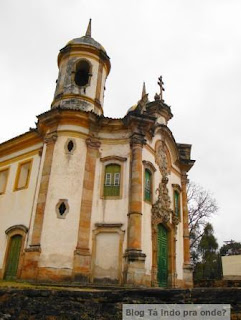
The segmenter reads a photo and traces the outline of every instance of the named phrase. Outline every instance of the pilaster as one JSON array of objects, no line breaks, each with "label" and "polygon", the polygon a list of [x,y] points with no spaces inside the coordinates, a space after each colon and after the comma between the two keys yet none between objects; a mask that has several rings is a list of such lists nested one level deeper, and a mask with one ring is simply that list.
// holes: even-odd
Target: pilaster
[{"label": "pilaster", "polygon": [[128,223],[127,243],[127,247],[125,255],[125,261],[124,280],[127,284],[140,285],[144,283],[145,271],[145,259],[146,255],[142,253],[141,246],[142,213],[142,179],[143,175],[142,170],[142,150],[145,140],[143,135],[138,133],[134,133],[131,137],[130,145],[131,147],[131,168],[129,204]]},{"label": "pilaster", "polygon": [[39,257],[41,253],[41,236],[42,232],[45,209],[48,191],[54,150],[55,143],[57,139],[57,132],[51,132],[53,133],[47,134],[44,141],[46,145],[46,150],[41,179],[36,209],[35,220],[34,218],[32,237],[30,246],[25,250],[23,267],[21,277],[23,279],[36,279],[38,272],[38,265]]},{"label": "pilaster", "polygon": [[182,191],[183,221],[183,237],[184,255],[183,272],[184,287],[189,288],[193,287],[193,268],[190,261],[190,240],[189,235],[188,220],[188,216],[187,195],[187,185],[188,181],[186,173],[182,173],[181,181],[182,187]]},{"label": "pilaster", "polygon": [[73,271],[73,279],[84,282],[89,282],[90,277],[91,263],[91,258],[89,246],[91,217],[93,199],[93,195],[95,174],[96,160],[99,154],[100,141],[90,138],[86,139],[87,151],[86,157],[84,179],[83,184],[82,199],[81,204],[79,226],[78,237],[76,249],[74,252]]}]

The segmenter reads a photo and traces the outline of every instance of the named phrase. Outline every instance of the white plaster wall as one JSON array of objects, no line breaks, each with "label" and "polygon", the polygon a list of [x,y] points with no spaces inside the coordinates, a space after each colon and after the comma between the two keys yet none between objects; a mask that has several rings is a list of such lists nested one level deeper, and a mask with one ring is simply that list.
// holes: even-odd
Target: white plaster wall
[{"label": "white plaster wall", "polygon": [[63,91],[65,78],[67,68],[68,60],[69,59],[64,59],[66,60],[62,61],[59,71],[58,76],[58,82],[56,87],[55,94],[53,95],[58,95],[59,93]]},{"label": "white plaster wall", "polygon": [[92,65],[92,73],[90,85],[86,87],[86,95],[94,100],[96,96],[97,79],[98,77],[99,62],[91,58],[87,58],[87,60],[89,60]]},{"label": "white plaster wall", "polygon": [[36,144],[30,147],[23,149],[25,150],[20,150],[7,155],[0,158],[0,162],[3,162],[8,160],[13,159],[16,157],[20,156],[24,154],[35,150],[39,150],[43,145],[43,143],[39,143],[37,144]]},{"label": "white plaster wall", "polygon": [[118,233],[99,233],[96,237],[96,254],[94,272],[94,278],[105,278],[118,279],[119,257],[119,245],[120,237]]},{"label": "white plaster wall", "polygon": [[230,276],[237,277],[241,278],[241,255],[234,255],[232,256],[222,256],[222,260],[223,276],[226,277]]},{"label": "white plaster wall", "polygon": [[73,125],[69,125],[65,124],[67,125],[59,125],[58,128],[58,132],[65,131],[70,131],[70,135],[71,133],[71,132],[87,134],[89,133],[89,129],[88,128],[80,127],[82,126]]},{"label": "white plaster wall", "polygon": [[[7,182],[6,192],[2,195],[0,195],[0,261],[0,267],[1,269],[5,253],[7,242],[7,237],[5,232],[9,227],[20,224],[24,225],[29,228],[30,221],[35,192],[40,160],[39,154],[33,155],[35,156],[25,158],[20,161],[12,162],[9,166],[8,164],[9,170],[8,183]],[[18,163],[29,159],[33,159],[32,167],[31,172],[28,188],[16,191],[13,191],[18,165]]]},{"label": "white plaster wall", "polygon": [[[72,155],[66,153],[65,146],[69,136],[59,136],[55,144],[53,159],[53,163],[51,173],[44,217],[41,245],[42,253],[41,253],[39,266],[42,267],[65,268],[72,268],[73,254],[77,244],[77,240],[79,224],[80,209],[86,154],[86,147],[85,140],[80,138],[72,138],[76,144],[76,148]],[[69,211],[65,219],[57,219],[56,206],[60,199],[68,199]]]},{"label": "white plaster wall", "polygon": [[[122,198],[112,200],[107,198],[106,200],[101,198],[101,187],[103,171],[103,163],[97,159],[96,167],[95,182],[93,198],[92,216],[91,223],[90,248],[92,248],[92,231],[96,228],[94,223],[122,223],[123,225],[121,229],[125,231],[124,243],[123,248],[123,254],[126,248],[127,226],[127,218],[129,201],[128,197],[129,189],[129,158],[130,148],[129,144],[111,145],[102,143],[100,149],[100,157],[105,157],[114,155],[117,156],[126,157],[127,159],[123,164],[123,181]],[[105,259],[105,255],[103,255],[103,259]]]},{"label": "white plaster wall", "polygon": [[104,99],[105,89],[104,91],[107,76],[107,72],[104,66],[103,68],[102,79],[102,83],[101,81],[102,85],[101,86],[100,101],[103,108]]}]

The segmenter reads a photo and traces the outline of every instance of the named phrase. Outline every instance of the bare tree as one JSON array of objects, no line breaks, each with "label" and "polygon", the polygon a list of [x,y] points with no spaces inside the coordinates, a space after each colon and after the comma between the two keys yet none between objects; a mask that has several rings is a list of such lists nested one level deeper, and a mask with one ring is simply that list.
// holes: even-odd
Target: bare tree
[{"label": "bare tree", "polygon": [[217,212],[218,208],[216,201],[213,197],[211,193],[205,190],[199,185],[193,182],[189,182],[187,189],[188,206],[189,214],[189,220],[190,242],[190,246],[191,252],[195,251],[202,236],[204,231],[204,228],[211,216]]}]

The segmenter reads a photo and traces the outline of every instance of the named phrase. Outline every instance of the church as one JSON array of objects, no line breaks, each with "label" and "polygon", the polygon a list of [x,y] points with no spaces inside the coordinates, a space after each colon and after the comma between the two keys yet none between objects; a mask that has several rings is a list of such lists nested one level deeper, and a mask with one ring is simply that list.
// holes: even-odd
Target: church
[{"label": "church", "polygon": [[195,162],[191,158],[191,144],[177,143],[167,124],[173,116],[170,107],[163,100],[163,86],[162,77],[159,78],[160,93],[156,94],[153,101],[149,101],[145,86],[137,104],[129,109],[124,118],[114,119],[105,117],[103,112],[105,83],[111,68],[110,59],[104,47],[91,36],[91,20],[84,36],[71,40],[60,51],[58,57],[59,74],[51,108],[37,117],[36,127],[23,134],[0,144],[0,279],[45,282],[69,282],[85,284],[112,284],[126,286],[136,286],[182,288],[190,288],[193,284],[190,258],[187,199],[186,186],[188,181],[187,174]]}]

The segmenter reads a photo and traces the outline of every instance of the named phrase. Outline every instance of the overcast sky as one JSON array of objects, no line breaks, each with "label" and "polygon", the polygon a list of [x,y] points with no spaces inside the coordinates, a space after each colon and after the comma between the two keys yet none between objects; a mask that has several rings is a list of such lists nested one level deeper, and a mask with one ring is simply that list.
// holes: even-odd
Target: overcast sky
[{"label": "overcast sky", "polygon": [[90,17],[92,20],[92,37],[103,45],[111,59],[112,68],[106,84],[104,111],[107,117],[123,117],[128,109],[140,99],[143,81],[145,81],[150,101],[158,91],[157,78],[162,74],[165,85],[165,102],[171,106],[174,116],[169,125],[177,142],[192,144],[192,157],[196,162],[188,177],[214,194],[219,206],[219,212],[212,221],[220,246],[223,241],[233,239],[240,242],[241,212],[240,208],[241,182],[239,168],[241,164],[240,140],[241,136],[240,118],[241,112],[241,0],[124,0],[120,1],[106,0],[0,0],[0,71],[1,105],[0,128],[0,143],[25,132],[31,127],[35,127],[36,115],[48,110],[52,101],[58,72],[57,57],[59,50],[64,47],[69,40],[84,35]]}]

